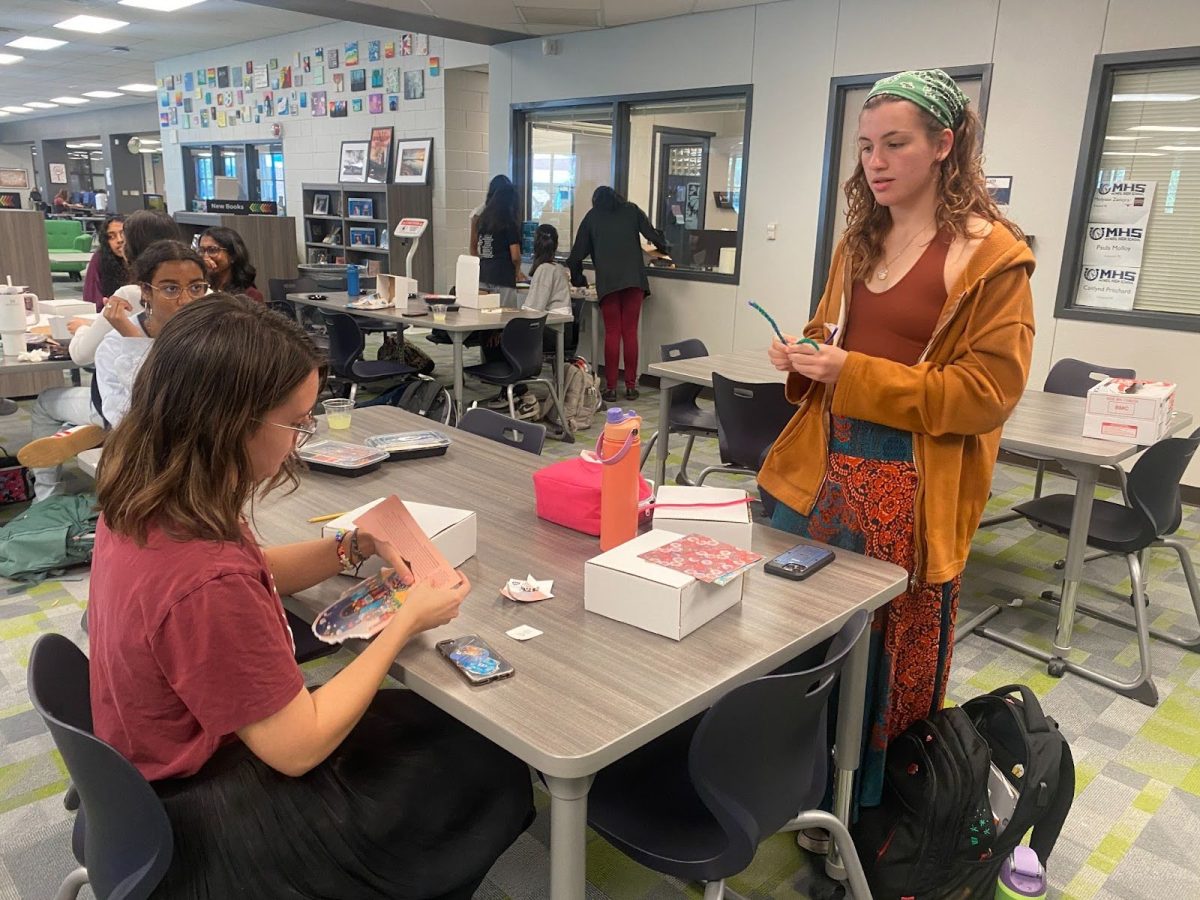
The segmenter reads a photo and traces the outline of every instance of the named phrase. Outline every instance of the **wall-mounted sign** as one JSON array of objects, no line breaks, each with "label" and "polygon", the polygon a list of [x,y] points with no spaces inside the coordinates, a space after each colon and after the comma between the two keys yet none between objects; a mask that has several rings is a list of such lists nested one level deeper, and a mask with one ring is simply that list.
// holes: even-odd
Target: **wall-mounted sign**
[{"label": "wall-mounted sign", "polygon": [[212,199],[207,201],[207,212],[213,212],[228,213],[240,215],[258,214],[267,215],[278,215],[277,203],[267,201]]},{"label": "wall-mounted sign", "polygon": [[1155,181],[1120,181],[1098,184],[1093,197],[1085,240],[1081,271],[1074,305],[1117,310],[1132,310],[1134,305],[1148,226],[1156,185]]}]

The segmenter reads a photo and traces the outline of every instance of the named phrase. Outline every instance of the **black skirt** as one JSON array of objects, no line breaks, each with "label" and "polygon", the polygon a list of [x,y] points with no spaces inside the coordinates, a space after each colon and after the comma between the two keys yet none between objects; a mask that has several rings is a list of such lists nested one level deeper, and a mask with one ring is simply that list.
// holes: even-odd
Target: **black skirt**
[{"label": "black skirt", "polygon": [[312,900],[469,898],[495,860],[533,820],[530,772],[525,764],[409,691],[382,690],[347,739],[325,762],[298,779],[282,775],[258,759],[240,741],[223,748],[193,777],[156,782],[155,786],[174,829],[174,854],[169,871],[153,897],[174,900],[227,900],[231,898],[280,898]]}]

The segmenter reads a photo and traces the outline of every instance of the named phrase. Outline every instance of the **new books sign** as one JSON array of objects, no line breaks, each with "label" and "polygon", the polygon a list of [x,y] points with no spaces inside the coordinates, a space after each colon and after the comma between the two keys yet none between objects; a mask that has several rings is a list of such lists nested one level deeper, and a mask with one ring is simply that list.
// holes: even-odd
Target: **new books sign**
[{"label": "new books sign", "polygon": [[1134,305],[1156,182],[1119,181],[1097,185],[1092,203],[1075,303],[1079,306],[1130,311]]}]

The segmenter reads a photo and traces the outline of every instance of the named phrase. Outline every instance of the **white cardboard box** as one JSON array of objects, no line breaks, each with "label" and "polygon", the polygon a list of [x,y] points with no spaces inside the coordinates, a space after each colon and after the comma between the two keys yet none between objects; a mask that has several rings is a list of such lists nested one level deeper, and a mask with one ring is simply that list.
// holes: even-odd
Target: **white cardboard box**
[{"label": "white cardboard box", "polygon": [[[474,511],[418,503],[413,501],[402,501],[421,528],[451,565],[457,568],[476,553],[477,539],[477,518]],[[322,536],[332,536],[338,530],[353,530],[355,519],[385,499],[380,498],[346,513],[342,516],[324,524],[322,530]]]},{"label": "white cardboard box", "polygon": [[1143,445],[1149,445],[1161,439],[1167,429],[1174,407],[1176,383],[1140,379],[1106,378],[1087,391],[1083,436]]},{"label": "white cardboard box", "polygon": [[501,297],[499,293],[480,293],[473,296],[466,294],[456,295],[455,303],[463,307],[480,309],[499,308],[501,305]]},{"label": "white cardboard box", "polygon": [[38,310],[42,316],[62,316],[71,317],[96,313],[95,304],[66,299],[38,300]]},{"label": "white cardboard box", "polygon": [[740,574],[722,586],[707,584],[680,572],[640,559],[638,555],[678,539],[684,535],[660,530],[652,530],[587,561],[585,565],[584,603],[585,609],[675,640],[680,639],[741,601],[744,574]]},{"label": "white cardboard box", "polygon": [[[752,526],[746,492],[741,489],[699,486],[684,486],[663,484],[658,490],[654,499],[653,528],[685,534],[698,533],[743,549],[751,549]],[[738,505],[720,506],[697,506],[691,504],[720,504],[732,502]],[[672,508],[671,504],[683,504]]]}]

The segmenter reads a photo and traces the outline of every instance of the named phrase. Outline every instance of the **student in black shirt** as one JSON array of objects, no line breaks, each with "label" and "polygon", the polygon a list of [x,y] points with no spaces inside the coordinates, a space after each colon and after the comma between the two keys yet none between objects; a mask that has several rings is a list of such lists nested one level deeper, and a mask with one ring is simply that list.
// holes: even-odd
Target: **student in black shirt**
[{"label": "student in black shirt", "polygon": [[516,309],[521,305],[516,289],[518,278],[524,280],[520,270],[521,256],[521,234],[516,209],[516,194],[514,188],[510,185],[500,187],[492,194],[479,218],[476,251],[480,261],[480,291],[486,293],[500,293],[502,307]]},{"label": "student in black shirt", "polygon": [[638,346],[638,326],[642,301],[649,291],[639,236],[643,236],[661,252],[667,252],[667,245],[662,233],[653,228],[645,214],[637,205],[625,200],[610,187],[602,185],[593,192],[592,207],[581,222],[567,263],[575,286],[586,286],[582,268],[583,260],[590,255],[594,264],[597,292],[605,325],[605,374],[607,387],[603,394],[604,401],[613,403],[617,398],[616,390],[622,350],[624,358],[625,397],[631,400],[637,398]]}]

